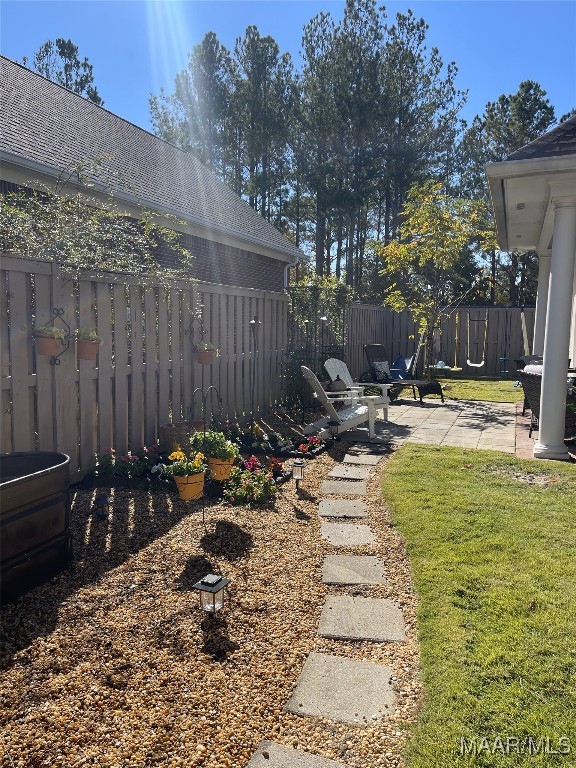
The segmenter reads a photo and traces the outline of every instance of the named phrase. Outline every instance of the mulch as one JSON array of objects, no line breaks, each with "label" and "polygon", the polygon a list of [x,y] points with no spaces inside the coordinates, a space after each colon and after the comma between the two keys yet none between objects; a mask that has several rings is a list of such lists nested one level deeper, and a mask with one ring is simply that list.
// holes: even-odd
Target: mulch
[{"label": "mulch", "polygon": [[[415,598],[405,551],[381,498],[379,472],[369,482],[367,501],[378,544],[352,550],[359,554],[377,553],[385,564],[387,583],[376,587],[337,588],[321,584],[322,557],[333,549],[321,537],[317,511],[320,482],[344,453],[340,443],[312,461],[298,496],[291,481],[281,486],[273,504],[235,508],[216,498],[186,503],[170,488],[113,488],[109,518],[97,519],[92,510],[96,488],[73,487],[72,512],[74,560],[67,570],[3,608],[0,685],[1,765],[22,768],[96,766],[104,768],[169,767],[244,768],[260,740],[265,738],[348,763],[352,768],[400,768],[407,724],[413,723],[421,696],[415,630]],[[283,710],[309,652],[323,651],[392,665],[399,706],[393,718],[361,727],[289,714]],[[409,640],[404,644],[342,642],[317,638],[318,621],[326,594],[343,592],[391,598],[404,610]],[[207,572],[222,573],[231,580],[224,609],[213,621],[200,611],[192,585]]]}]

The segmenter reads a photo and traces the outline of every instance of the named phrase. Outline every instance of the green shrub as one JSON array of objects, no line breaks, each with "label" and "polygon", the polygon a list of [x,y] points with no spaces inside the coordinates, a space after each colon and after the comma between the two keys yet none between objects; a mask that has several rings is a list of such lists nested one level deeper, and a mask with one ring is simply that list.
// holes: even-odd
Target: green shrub
[{"label": "green shrub", "polygon": [[236,505],[248,503],[260,503],[273,498],[277,491],[277,487],[271,473],[266,470],[260,470],[252,471],[233,468],[231,474],[230,478],[224,491],[224,497],[232,504]]}]

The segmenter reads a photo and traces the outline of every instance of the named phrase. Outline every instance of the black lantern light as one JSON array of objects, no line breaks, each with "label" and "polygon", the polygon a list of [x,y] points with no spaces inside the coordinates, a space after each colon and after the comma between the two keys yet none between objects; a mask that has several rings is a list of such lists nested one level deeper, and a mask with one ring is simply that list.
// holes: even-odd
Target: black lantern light
[{"label": "black lantern light", "polygon": [[200,607],[213,616],[223,607],[225,589],[230,582],[230,580],[222,576],[214,574],[206,574],[200,581],[193,585],[193,589],[198,590],[200,597]]},{"label": "black lantern light", "polygon": [[296,484],[296,490],[299,491],[299,487],[300,483],[304,478],[306,463],[303,459],[295,459],[292,465],[292,475],[295,480]]},{"label": "black lantern light", "polygon": [[104,519],[108,517],[109,509],[110,499],[106,493],[100,493],[96,495],[94,502],[94,508],[96,515],[97,519]]},{"label": "black lantern light", "polygon": [[334,420],[330,420],[328,423],[328,427],[329,433],[333,441],[334,440],[335,440],[338,434],[339,430],[340,423],[338,421]]}]

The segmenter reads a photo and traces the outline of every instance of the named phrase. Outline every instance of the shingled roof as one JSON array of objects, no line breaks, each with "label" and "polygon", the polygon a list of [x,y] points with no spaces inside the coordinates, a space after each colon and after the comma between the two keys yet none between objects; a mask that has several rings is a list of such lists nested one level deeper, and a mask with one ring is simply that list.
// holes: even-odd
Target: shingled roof
[{"label": "shingled roof", "polygon": [[550,157],[572,155],[576,154],[576,114],[548,132],[522,147],[507,157],[506,160],[521,160]]},{"label": "shingled roof", "polygon": [[92,160],[106,156],[106,166],[92,174],[96,183],[100,182],[126,198],[127,194],[152,209],[177,215],[192,224],[210,230],[212,239],[218,240],[219,235],[272,250],[284,261],[304,254],[295,245],[258,214],[196,158],[109,111],[0,55],[0,151],[4,161],[42,164],[53,169],[55,176],[77,164],[84,166]]}]

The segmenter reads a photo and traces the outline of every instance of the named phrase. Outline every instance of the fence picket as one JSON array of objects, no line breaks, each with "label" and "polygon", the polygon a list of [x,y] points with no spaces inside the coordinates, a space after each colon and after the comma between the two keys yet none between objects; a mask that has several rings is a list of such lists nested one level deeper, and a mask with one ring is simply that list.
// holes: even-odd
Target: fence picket
[{"label": "fence picket", "polygon": [[102,340],[98,353],[97,386],[98,445],[102,447],[109,447],[113,445],[113,409],[112,386],[113,380],[111,364],[112,360],[112,305],[110,284],[99,281],[96,285],[97,331]]}]

